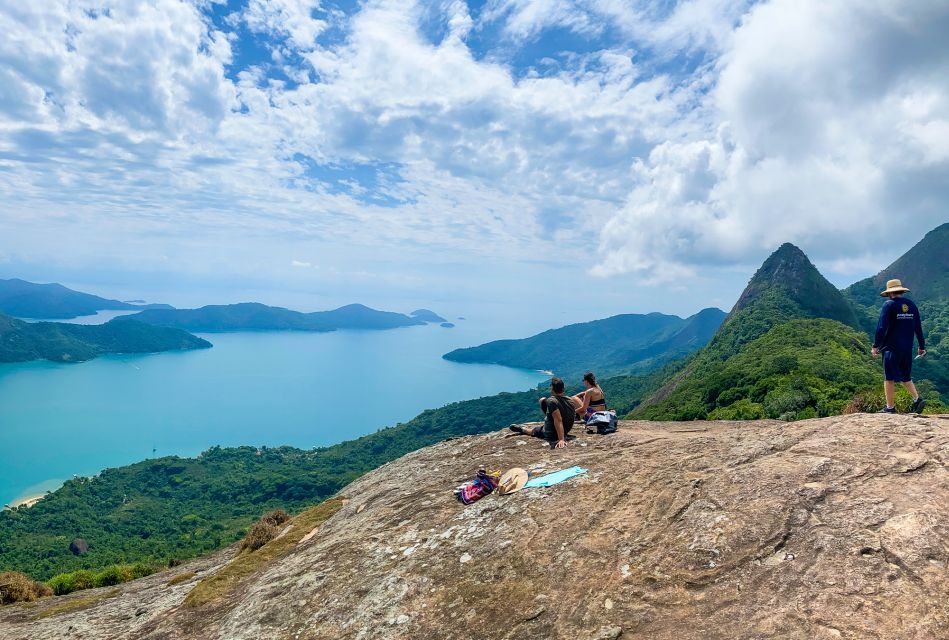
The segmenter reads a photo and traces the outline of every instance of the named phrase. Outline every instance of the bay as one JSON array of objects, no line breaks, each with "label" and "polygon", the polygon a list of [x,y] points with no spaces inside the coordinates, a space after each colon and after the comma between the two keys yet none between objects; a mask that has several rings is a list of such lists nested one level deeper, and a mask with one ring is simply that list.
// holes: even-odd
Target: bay
[{"label": "bay", "polygon": [[40,362],[0,365],[0,505],[54,489],[72,475],[89,476],[105,468],[165,455],[193,456],[212,446],[324,446],[355,438],[412,418],[424,409],[505,391],[528,390],[546,378],[542,373],[498,366],[451,363],[440,358],[447,351],[498,337],[485,327],[462,322],[454,330],[431,325],[384,331],[340,331],[328,333],[248,332],[201,335],[215,344],[212,349],[136,356],[110,356],[79,364]]}]

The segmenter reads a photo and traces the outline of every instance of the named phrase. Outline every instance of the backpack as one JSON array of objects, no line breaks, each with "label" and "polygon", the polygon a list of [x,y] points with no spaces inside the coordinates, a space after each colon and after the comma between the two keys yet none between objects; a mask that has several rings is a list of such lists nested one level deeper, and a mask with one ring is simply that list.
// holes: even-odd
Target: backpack
[{"label": "backpack", "polygon": [[592,413],[586,420],[586,427],[588,431],[595,431],[597,434],[604,435],[616,432],[618,428],[618,420],[615,411],[601,411]]}]

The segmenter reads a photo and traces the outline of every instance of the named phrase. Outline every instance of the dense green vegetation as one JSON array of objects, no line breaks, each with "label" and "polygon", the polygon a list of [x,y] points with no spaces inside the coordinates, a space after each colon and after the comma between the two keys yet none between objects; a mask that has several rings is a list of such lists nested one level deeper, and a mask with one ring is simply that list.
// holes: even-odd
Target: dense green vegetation
[{"label": "dense green vegetation", "polygon": [[[263,512],[282,508],[292,513],[326,499],[359,476],[406,453],[448,438],[486,432],[514,423],[542,419],[536,402],[543,392],[534,390],[454,403],[438,409],[425,411],[409,422],[330,447],[307,451],[291,448],[213,448],[194,459],[167,457],[104,471],[96,477],[74,479],[33,506],[0,512],[0,571],[17,570],[44,581],[53,575],[82,569],[95,570],[117,564],[142,562],[151,565],[200,555],[239,540],[249,525]],[[603,382],[609,403],[623,414],[654,389],[678,366],[672,365],[648,377],[622,377]],[[69,550],[70,541],[80,536],[90,544],[87,554],[75,557]]]},{"label": "dense green vegetation", "polygon": [[23,318],[45,318],[68,319],[83,315],[91,315],[100,310],[122,310],[156,308],[166,308],[168,305],[135,305],[75,291],[58,284],[37,284],[18,279],[0,279],[0,313]]},{"label": "dense green vegetation", "polygon": [[930,380],[941,393],[944,401],[949,402],[949,248],[949,222],[930,232],[918,243],[892,264],[875,276],[860,281],[847,288],[844,293],[856,307],[863,327],[871,336],[874,331],[883,300],[878,293],[884,289],[887,280],[897,278],[912,290],[908,295],[919,306],[926,341],[927,355],[914,363],[914,374],[919,380]]},{"label": "dense green vegetation", "polygon": [[47,584],[52,590],[55,595],[63,595],[81,590],[108,586],[112,586],[150,575],[159,569],[158,566],[141,563],[130,565],[125,564],[109,566],[99,571],[81,570],[59,574],[48,580]]},{"label": "dense green vegetation", "polygon": [[226,305],[210,305],[195,309],[157,309],[144,311],[133,316],[137,320],[151,324],[200,332],[212,332],[250,330],[332,331],[339,329],[386,329],[427,324],[424,319],[393,312],[381,311],[357,304],[347,305],[331,311],[304,313],[283,308],[269,306],[258,303],[241,303]]},{"label": "dense green vegetation", "polygon": [[710,307],[686,319],[657,313],[617,315],[606,319],[570,325],[541,333],[525,339],[493,341],[476,347],[454,350],[443,357],[449,360],[470,363],[491,363],[523,368],[550,370],[567,379],[579,378],[588,369],[603,377],[620,373],[641,372],[683,356],[704,346],[722,323],[726,313]]},{"label": "dense green vegetation", "polygon": [[[837,322],[824,319],[794,320],[779,325],[746,345],[737,353],[720,361],[704,357],[668,398],[637,411],[636,418],[671,420],[714,419],[757,419],[764,418],[795,420],[841,414],[857,394],[867,390],[882,400],[880,361],[869,357],[870,344],[866,335]],[[921,389],[935,405],[939,401],[931,386],[921,384]]]},{"label": "dense green vegetation", "polygon": [[802,252],[791,244],[785,244],[770,256],[752,278],[733,309],[717,333],[680,374],[672,378],[634,413],[634,417],[648,417],[652,419],[704,419],[713,408],[700,390],[728,359],[740,353],[745,347],[775,328],[794,320],[826,317],[854,327],[860,326],[853,308],[837,289],[825,279]]},{"label": "dense green vegetation", "polygon": [[21,362],[39,359],[45,359],[58,362],[81,362],[108,353],[149,353],[174,350],[209,348],[212,344],[182,330],[152,326],[122,317],[100,325],[80,325],[46,322],[28,323],[0,314],[0,362]]}]

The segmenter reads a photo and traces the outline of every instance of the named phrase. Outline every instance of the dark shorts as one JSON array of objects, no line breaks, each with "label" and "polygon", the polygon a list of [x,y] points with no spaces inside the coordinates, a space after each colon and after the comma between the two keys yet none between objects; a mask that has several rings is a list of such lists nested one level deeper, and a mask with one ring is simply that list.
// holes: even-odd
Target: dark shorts
[{"label": "dark shorts", "polygon": [[913,355],[911,351],[904,352],[888,350],[883,353],[883,357],[885,380],[897,382],[908,382],[912,380],[912,373]]}]

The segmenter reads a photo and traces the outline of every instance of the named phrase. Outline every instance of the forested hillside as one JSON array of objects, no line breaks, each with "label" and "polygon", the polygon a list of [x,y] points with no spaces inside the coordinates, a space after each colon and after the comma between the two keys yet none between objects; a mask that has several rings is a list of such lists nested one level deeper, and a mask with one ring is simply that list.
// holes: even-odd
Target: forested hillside
[{"label": "forested hillside", "polygon": [[136,305],[72,290],[58,283],[42,284],[33,283],[14,278],[15,279],[0,279],[0,313],[23,318],[35,318],[68,319],[84,315],[91,315],[101,310],[124,310],[158,308],[167,308],[167,305]]},{"label": "forested hillside", "polygon": [[479,346],[454,350],[444,356],[448,360],[470,363],[491,363],[509,366],[553,371],[556,375],[569,379],[579,378],[586,370],[592,370],[602,378],[612,374],[646,371],[688,354],[704,346],[722,323],[726,313],[710,307],[686,319],[660,313],[619,315],[596,321],[574,324],[540,333],[530,338],[494,341]]},{"label": "forested hillside", "polygon": [[[870,341],[851,303],[825,279],[798,248],[785,243],[757,271],[716,336],[679,375],[673,377],[659,391],[639,406],[631,415],[639,419],[682,420],[713,418],[778,418],[790,420],[841,413],[857,395],[880,396],[881,367],[869,356]],[[923,382],[919,386],[937,405],[942,385]],[[917,379],[922,381],[926,369],[919,367]]]},{"label": "forested hillside", "polygon": [[63,323],[42,322],[30,323],[0,315],[0,362],[20,362],[43,359],[59,362],[81,362],[105,354],[149,353],[176,350],[210,348],[212,343],[178,329],[153,326],[122,317],[100,325],[79,325]]}]

